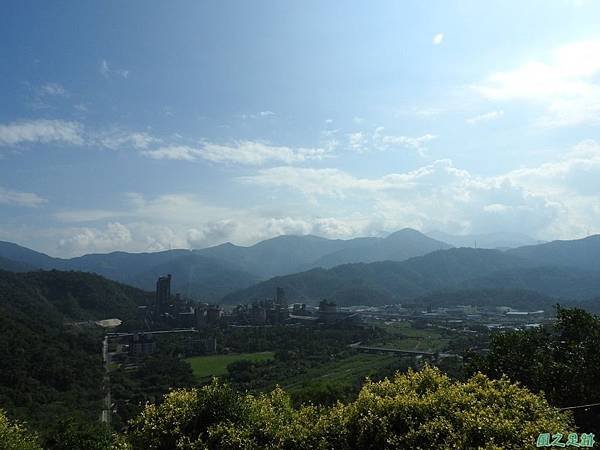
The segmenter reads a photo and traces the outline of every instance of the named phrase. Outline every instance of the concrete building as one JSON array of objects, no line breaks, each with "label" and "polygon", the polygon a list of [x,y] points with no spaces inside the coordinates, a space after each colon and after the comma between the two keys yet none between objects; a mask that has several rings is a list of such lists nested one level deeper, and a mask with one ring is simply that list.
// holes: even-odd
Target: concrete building
[{"label": "concrete building", "polygon": [[129,337],[129,353],[132,355],[140,355],[151,354],[156,351],[156,342],[152,336],[142,333],[135,333]]},{"label": "concrete building", "polygon": [[320,320],[327,322],[335,321],[338,317],[337,312],[337,307],[336,303],[327,301],[328,300],[324,299],[319,303],[318,315]]},{"label": "concrete building", "polygon": [[275,305],[278,307],[283,310],[287,311],[288,305],[287,300],[284,289],[280,287],[276,287]]},{"label": "concrete building", "polygon": [[221,320],[223,315],[223,311],[221,307],[217,305],[212,305],[205,304],[196,306],[195,310],[196,322],[196,327],[201,328],[218,325]]},{"label": "concrete building", "polygon": [[156,284],[156,288],[154,313],[157,317],[168,311],[170,303],[171,291],[171,274],[169,274],[165,277],[159,277]]}]

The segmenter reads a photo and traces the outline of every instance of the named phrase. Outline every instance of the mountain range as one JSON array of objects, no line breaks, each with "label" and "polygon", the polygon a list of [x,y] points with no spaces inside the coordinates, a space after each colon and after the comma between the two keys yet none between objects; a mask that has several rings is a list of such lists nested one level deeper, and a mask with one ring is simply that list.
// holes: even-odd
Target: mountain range
[{"label": "mountain range", "polygon": [[158,276],[171,273],[173,277],[173,290],[193,297],[216,301],[228,293],[250,286],[272,277],[294,273],[316,267],[332,267],[338,264],[387,260],[401,261],[411,257],[423,255],[438,249],[449,249],[450,245],[430,238],[412,229],[403,229],[384,238],[328,239],[315,236],[281,236],[260,242],[247,248],[229,243],[198,250],[173,250],[150,253],[113,252],[106,254],[91,254],[69,259],[56,258],[7,242],[0,242],[0,268],[19,271],[42,269],[73,270],[97,273],[110,279],[151,291]]},{"label": "mountain range", "polygon": [[277,286],[285,288],[290,298],[307,303],[315,303],[322,298],[332,299],[340,304],[385,304],[398,302],[435,292],[468,289],[524,289],[567,300],[581,300],[597,296],[600,291],[600,234],[583,239],[570,241],[557,241],[505,251],[468,248],[456,248],[435,251],[423,256],[411,258],[402,262],[385,261],[372,263],[345,264],[328,269],[320,268],[290,275],[273,278],[224,297],[224,303],[236,303],[269,297]]},{"label": "mountain range", "polygon": [[411,229],[403,229],[384,238],[367,237],[347,240],[327,239],[315,236],[281,236],[246,247],[228,243],[199,250],[173,250],[150,253],[115,252],[106,254],[91,254],[69,259],[56,258],[7,242],[0,242],[0,269],[23,272],[39,269],[92,272],[117,281],[147,290],[153,290],[156,278],[169,272],[173,277],[172,290],[198,300],[231,303],[241,303],[272,296],[276,286],[285,288],[290,300],[314,303],[325,297],[342,304],[375,304],[392,303],[441,291],[480,289],[517,289],[533,291],[556,298],[583,299],[597,296],[600,291],[600,235],[577,240],[557,241],[503,250],[457,248]]},{"label": "mountain range", "polygon": [[455,235],[439,231],[432,231],[425,234],[429,237],[445,242],[456,247],[467,247],[493,249],[506,249],[543,243],[523,233],[511,232],[497,232],[481,234]]}]

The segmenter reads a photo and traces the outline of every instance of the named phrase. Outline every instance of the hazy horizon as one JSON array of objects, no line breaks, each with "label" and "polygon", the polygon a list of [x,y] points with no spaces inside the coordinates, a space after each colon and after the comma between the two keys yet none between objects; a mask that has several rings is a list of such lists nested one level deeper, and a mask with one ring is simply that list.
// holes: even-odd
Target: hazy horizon
[{"label": "hazy horizon", "polygon": [[[248,244],[239,244],[234,242],[228,241],[219,242],[205,247],[175,247],[171,246],[167,248],[158,250],[149,250],[129,251],[121,248],[117,248],[109,251],[101,252],[85,252],[69,255],[53,254],[34,247],[29,247],[19,242],[7,241],[32,250],[43,253],[56,258],[73,258],[90,254],[105,254],[113,252],[144,253],[148,253],[172,250],[199,250],[229,244],[239,247],[251,247],[262,242],[283,237],[301,237],[310,236],[325,239],[331,239],[350,240],[360,238],[386,238],[392,234],[406,230],[414,230],[432,239],[437,240],[451,245],[455,245],[444,240],[445,234],[447,238],[464,239],[491,238],[510,239],[516,242],[522,242],[522,245],[534,245],[552,241],[539,240],[531,236],[516,232],[504,232],[500,231],[487,233],[475,234],[467,234],[457,235],[437,230],[424,231],[411,228],[404,228],[398,230],[369,235],[359,235],[341,238],[332,238],[311,233],[305,234],[282,234],[255,241]],[[472,247],[477,246],[477,241],[475,240],[465,246]],[[492,247],[485,247],[485,243],[482,248],[494,248]],[[589,235],[581,238],[593,236]]]},{"label": "hazy horizon", "polygon": [[574,239],[600,232],[600,78],[600,34],[597,28],[598,2],[564,0],[553,2],[401,2],[325,4],[321,2],[183,2],[174,4],[149,1],[56,4],[37,1],[7,2],[0,5],[1,86],[0,123],[0,238],[55,256],[66,257],[119,250],[135,252],[207,247],[228,241],[245,246],[283,234],[311,234],[332,238],[380,235],[407,227],[458,234],[521,232],[537,240]]}]

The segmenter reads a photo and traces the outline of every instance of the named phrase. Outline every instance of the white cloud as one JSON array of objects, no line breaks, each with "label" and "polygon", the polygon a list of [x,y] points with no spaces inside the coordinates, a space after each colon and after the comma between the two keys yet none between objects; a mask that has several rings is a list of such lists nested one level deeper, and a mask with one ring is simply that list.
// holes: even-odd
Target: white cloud
[{"label": "white cloud", "polygon": [[246,141],[237,142],[232,145],[222,145],[209,143],[204,145],[201,150],[201,157],[206,160],[218,163],[232,163],[248,165],[262,165],[268,162],[283,162],[289,164],[312,160],[319,160],[324,158],[328,155],[325,149],[317,148],[302,148],[294,149],[284,146],[274,146],[260,142]]},{"label": "white cloud", "polygon": [[346,211],[337,216],[340,220],[351,211],[360,211],[363,217],[370,218],[362,223],[363,229],[373,229],[373,222],[387,231],[402,226],[411,226],[421,229],[444,229],[456,233],[504,231],[520,231],[543,239],[570,238],[600,231],[600,205],[597,196],[600,191],[600,144],[594,141],[584,141],[567,151],[561,158],[533,167],[518,169],[496,176],[482,177],[458,168],[450,160],[440,160],[410,172],[392,173],[377,178],[362,178],[337,169],[314,169],[288,166],[264,169],[253,175],[239,178],[240,182],[298,193],[307,197],[313,206],[329,208],[333,205]]},{"label": "white cloud", "polygon": [[427,144],[437,137],[429,133],[416,137],[392,135],[388,135],[384,133],[384,127],[377,127],[372,133],[358,132],[348,134],[348,144],[354,151],[364,152],[370,150],[389,150],[397,148],[406,148],[416,150],[420,155],[424,156],[427,148]]},{"label": "white cloud", "polygon": [[34,193],[24,192],[15,191],[0,187],[0,204],[5,204],[21,206],[28,207],[36,207],[42,204],[47,202],[47,200]]},{"label": "white cloud", "polygon": [[101,60],[100,65],[100,73],[105,77],[109,77],[110,71],[108,63],[106,60]]},{"label": "white cloud", "polygon": [[[266,186],[273,186],[290,188],[308,195],[325,195],[345,198],[351,191],[353,195],[361,191],[372,192],[391,190],[406,190],[413,189],[436,172],[445,171],[454,175],[462,176],[462,172],[452,166],[450,160],[438,160],[431,164],[409,172],[398,174],[391,174],[378,178],[359,178],[337,169],[322,169],[291,167],[278,167],[260,170],[257,174],[238,178],[241,182]],[[436,174],[437,180],[441,180],[444,178]]]},{"label": "white cloud", "polygon": [[495,120],[503,117],[504,113],[502,110],[496,110],[485,113],[466,119],[466,123],[470,125],[474,125],[483,122],[487,122]]},{"label": "white cloud", "polygon": [[249,114],[245,113],[239,114],[237,114],[233,117],[239,118],[243,120],[252,119],[256,119],[275,116],[276,114],[272,111],[268,110],[264,110],[257,113],[253,113]]},{"label": "white cloud", "polygon": [[442,33],[438,33],[433,36],[432,41],[433,45],[439,45],[443,42],[444,36],[444,34]]},{"label": "white cloud", "polygon": [[160,139],[156,138],[145,132],[131,132],[119,130],[115,130],[108,132],[100,132],[93,138],[98,145],[114,150],[125,147],[132,147],[136,149],[147,149],[152,144],[160,142]]},{"label": "white cloud", "polygon": [[402,147],[414,149],[424,157],[427,143],[428,143],[437,137],[429,133],[418,137],[396,136],[382,135],[378,136],[381,147],[385,149],[393,147]]},{"label": "white cloud", "polygon": [[47,82],[38,89],[38,93],[43,96],[68,96],[68,93],[64,87],[58,83]]},{"label": "white cloud", "polygon": [[[514,170],[495,176],[479,176],[457,167],[449,160],[439,160],[410,171],[391,173],[378,177],[360,177],[339,169],[322,169],[292,166],[264,168],[249,176],[238,178],[238,182],[263,188],[268,194],[263,204],[254,203],[252,207],[217,207],[194,194],[167,194],[151,198],[132,193],[113,211],[98,210],[62,211],[53,216],[61,222],[74,225],[57,232],[56,242],[61,241],[58,251],[65,255],[121,249],[131,251],[149,251],[180,247],[203,247],[229,241],[245,246],[281,234],[315,234],[335,238],[348,238],[360,235],[376,235],[408,226],[420,229],[441,229],[455,233],[482,233],[500,230],[523,232],[542,239],[571,238],[600,231],[600,204],[596,198],[600,188],[600,144],[594,141],[584,141],[565,152],[561,157],[537,166]],[[101,222],[99,226],[87,226],[92,222]],[[276,196],[279,200],[273,203],[270,196]]]},{"label": "white cloud", "polygon": [[291,164],[312,160],[319,160],[329,156],[329,151],[325,148],[294,148],[283,146],[274,146],[260,142],[248,141],[239,141],[228,145],[211,143],[206,143],[198,149],[187,146],[168,146],[141,152],[146,156],[156,159],[164,159],[194,161],[201,159],[215,163],[225,163],[258,166],[273,162],[280,162]]},{"label": "white cloud", "polygon": [[71,236],[61,239],[58,245],[59,249],[67,254],[79,254],[83,251],[88,252],[105,252],[126,247],[132,240],[132,233],[128,227],[118,222],[108,223],[104,229],[86,228],[79,228],[71,230]]},{"label": "white cloud", "polygon": [[546,110],[544,115],[538,123],[545,126],[565,126],[586,123],[596,123],[600,121],[600,86],[597,77],[600,73],[600,60],[597,56],[600,52],[600,40],[587,40],[572,43],[554,49],[546,61],[531,61],[513,70],[494,73],[473,88],[486,98],[496,101],[508,101],[515,100],[528,101],[542,106]]},{"label": "white cloud", "polygon": [[111,78],[112,76],[116,76],[127,79],[130,73],[129,69],[116,68],[118,69],[111,68],[107,60],[103,59],[100,63],[100,72],[102,76],[106,78]]},{"label": "white cloud", "polygon": [[510,206],[502,204],[496,203],[492,204],[484,205],[483,209],[485,212],[500,213],[505,213],[505,212],[510,210],[511,208]]},{"label": "white cloud", "polygon": [[152,150],[145,150],[140,153],[151,158],[159,160],[163,159],[168,160],[195,161],[203,156],[201,150],[195,149],[188,146],[182,146],[167,146]]},{"label": "white cloud", "polygon": [[0,124],[0,146],[11,146],[23,143],[40,143],[59,142],[76,145],[81,145],[84,141],[82,134],[83,127],[78,123],[59,120],[43,120],[34,120],[15,122],[4,124]]},{"label": "white cloud", "polygon": [[75,223],[92,222],[98,221],[106,219],[111,219],[117,216],[127,216],[127,213],[120,213],[115,211],[95,209],[84,210],[69,210],[59,211],[53,214],[53,217],[59,220],[59,221],[68,223],[71,222]]},{"label": "white cloud", "polygon": [[364,146],[366,142],[366,137],[364,133],[360,132],[354,132],[356,133],[351,133],[348,135],[348,139],[350,147],[355,150],[363,150]]}]

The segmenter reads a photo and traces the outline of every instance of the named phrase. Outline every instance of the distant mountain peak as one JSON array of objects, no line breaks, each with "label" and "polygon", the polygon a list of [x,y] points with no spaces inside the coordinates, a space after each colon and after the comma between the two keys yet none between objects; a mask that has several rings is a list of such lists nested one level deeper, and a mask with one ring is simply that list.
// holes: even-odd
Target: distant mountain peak
[{"label": "distant mountain peak", "polygon": [[410,236],[426,237],[428,237],[419,231],[412,228],[403,228],[403,229],[393,232],[386,237],[385,239]]}]

